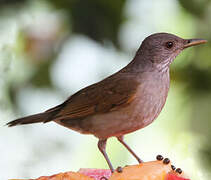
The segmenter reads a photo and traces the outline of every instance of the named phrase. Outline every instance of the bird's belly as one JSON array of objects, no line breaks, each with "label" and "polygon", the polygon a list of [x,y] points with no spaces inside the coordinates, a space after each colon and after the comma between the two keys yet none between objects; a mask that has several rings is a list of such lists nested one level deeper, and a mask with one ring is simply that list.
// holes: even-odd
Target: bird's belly
[{"label": "bird's belly", "polygon": [[137,96],[133,102],[129,105],[119,110],[104,114],[99,114],[94,116],[89,119],[84,120],[84,125],[89,127],[89,131],[92,131],[89,133],[93,134],[99,138],[107,138],[113,136],[121,136],[121,135],[129,133],[142,128],[150,124],[159,114],[164,104],[166,99],[163,95],[159,96],[156,94],[146,93],[143,97],[143,94],[141,97]]}]

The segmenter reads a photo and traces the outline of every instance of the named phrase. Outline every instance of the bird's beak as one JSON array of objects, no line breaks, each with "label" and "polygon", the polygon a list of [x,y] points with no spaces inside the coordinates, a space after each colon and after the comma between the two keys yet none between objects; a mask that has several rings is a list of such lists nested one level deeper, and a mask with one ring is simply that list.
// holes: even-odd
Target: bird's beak
[{"label": "bird's beak", "polygon": [[208,40],[200,39],[189,39],[185,40],[185,44],[184,47],[185,48],[197,45],[206,43],[207,41]]}]

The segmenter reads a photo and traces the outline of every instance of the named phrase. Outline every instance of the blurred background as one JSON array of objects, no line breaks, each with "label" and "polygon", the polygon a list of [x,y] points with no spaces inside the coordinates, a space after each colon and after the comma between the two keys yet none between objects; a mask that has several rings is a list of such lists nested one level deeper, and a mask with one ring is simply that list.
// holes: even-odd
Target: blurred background
[{"label": "blurred background", "polygon": [[[130,62],[143,39],[150,34],[157,32],[169,32],[184,38],[203,38],[209,40],[207,44],[185,50],[174,62],[171,67],[171,86],[166,105],[158,119],[148,127],[126,136],[126,140],[144,161],[155,160],[156,155],[160,154],[171,159],[176,167],[181,167],[194,180],[208,180],[211,176],[211,110],[211,35],[210,31],[211,23],[211,1],[207,0],[159,0],[85,0],[0,0],[0,153],[0,179],[5,180],[11,178],[34,178],[44,175],[50,175],[71,170],[76,171],[80,168],[107,168],[107,165],[97,147],[97,139],[90,135],[82,135],[51,122],[46,124],[38,124],[8,128],[4,124],[12,120],[22,116],[44,111],[62,102],[69,96],[84,87],[100,80],[117,71]],[[113,138],[108,140],[107,151],[115,167],[136,163],[135,159]]]}]

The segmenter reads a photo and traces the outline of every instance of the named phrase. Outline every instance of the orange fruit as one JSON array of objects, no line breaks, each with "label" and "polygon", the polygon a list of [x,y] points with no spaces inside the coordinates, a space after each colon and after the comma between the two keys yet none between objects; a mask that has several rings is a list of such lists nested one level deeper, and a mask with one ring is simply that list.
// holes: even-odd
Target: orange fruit
[{"label": "orange fruit", "polygon": [[43,176],[33,180],[107,180],[159,180],[188,180],[183,173],[180,174],[172,170],[170,162],[165,164],[163,161],[152,161],[150,162],[146,162],[136,165],[127,166],[123,168],[119,168],[119,170],[116,170],[112,175],[109,169],[80,169],[79,172],[69,172],[56,174],[52,176]]}]

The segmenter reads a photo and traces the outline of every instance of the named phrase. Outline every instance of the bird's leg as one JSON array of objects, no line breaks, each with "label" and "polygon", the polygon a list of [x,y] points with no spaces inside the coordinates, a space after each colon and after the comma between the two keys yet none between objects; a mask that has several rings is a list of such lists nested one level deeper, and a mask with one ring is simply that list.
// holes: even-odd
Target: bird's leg
[{"label": "bird's leg", "polygon": [[103,155],[106,160],[109,167],[112,173],[114,172],[114,169],[111,163],[111,161],[110,161],[106,152],[106,145],[107,139],[100,139],[98,142],[98,147],[100,151]]},{"label": "bird's leg", "polygon": [[130,153],[136,158],[139,163],[142,163],[143,162],[134,152],[124,141],[124,140],[123,136],[119,136],[118,138],[117,136],[118,141],[125,146]]}]

